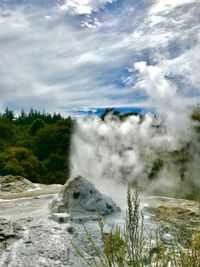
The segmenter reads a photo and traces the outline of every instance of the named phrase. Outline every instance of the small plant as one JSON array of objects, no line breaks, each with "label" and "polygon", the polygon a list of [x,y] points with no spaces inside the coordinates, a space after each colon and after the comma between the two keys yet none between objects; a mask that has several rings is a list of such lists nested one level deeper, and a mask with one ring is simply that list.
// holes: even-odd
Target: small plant
[{"label": "small plant", "polygon": [[124,225],[124,229],[117,225],[114,225],[109,233],[105,234],[104,229],[106,221],[102,216],[99,216],[99,221],[100,235],[102,246],[98,247],[96,243],[93,239],[91,233],[84,227],[88,241],[92,249],[93,253],[92,258],[88,259],[84,252],[75,245],[73,245],[78,255],[91,267],[166,267],[200,267],[200,233],[195,234],[187,248],[182,248],[177,242],[175,237],[170,247],[165,247],[163,243],[160,240],[159,231],[147,236],[144,233],[144,221],[143,214],[139,211],[140,203],[138,191],[132,192],[129,187],[127,194],[127,210]]}]

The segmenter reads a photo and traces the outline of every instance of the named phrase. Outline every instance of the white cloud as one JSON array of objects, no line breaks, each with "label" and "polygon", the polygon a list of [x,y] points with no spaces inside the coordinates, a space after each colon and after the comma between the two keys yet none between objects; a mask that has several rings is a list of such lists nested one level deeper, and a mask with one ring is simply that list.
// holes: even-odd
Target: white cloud
[{"label": "white cloud", "polygon": [[116,0],[80,0],[82,1],[76,0],[66,0],[65,2],[60,5],[61,10],[64,10],[73,12],[73,13],[81,15],[85,14],[87,15],[92,13],[93,12],[97,11],[101,8],[103,8],[106,4],[114,2]]},{"label": "white cloud", "polygon": [[174,9],[174,8],[183,6],[184,5],[194,3],[198,1],[194,0],[163,0],[155,0],[155,2],[152,6],[151,11],[150,9],[150,14],[157,14],[163,12],[169,12]]},{"label": "white cloud", "polygon": [[[198,88],[199,80],[198,70],[200,63],[199,55],[200,33],[199,19],[200,15],[200,3],[192,0],[176,1],[135,1],[130,0],[116,1],[101,0],[67,1],[47,1],[48,6],[43,5],[41,0],[30,2],[22,1],[18,4],[8,4],[5,0],[1,6],[0,25],[0,89],[1,107],[9,106],[18,109],[32,107],[36,108],[61,111],[79,108],[84,108],[102,106],[118,106],[139,104],[146,105],[153,104],[153,101],[145,102],[143,95],[137,88],[138,81],[134,69],[129,72],[134,63],[143,61],[148,63],[144,66],[147,72],[157,71],[174,78],[183,76],[181,88],[175,83],[179,94],[181,90],[190,93],[190,87]],[[116,3],[108,9],[105,8],[107,3]],[[156,89],[155,94],[163,94]],[[161,78],[160,83],[166,90]],[[198,97],[194,99],[190,101],[197,101]],[[191,100],[184,99],[185,103]],[[57,7],[56,2],[60,3]]]},{"label": "white cloud", "polygon": [[189,92],[194,91],[200,91],[199,85],[200,83],[199,66],[200,68],[200,45],[198,44],[193,46],[180,55],[180,56],[170,60],[164,60],[160,62],[160,64],[167,74],[180,75],[184,77],[188,84],[188,86],[187,90],[189,90]]}]

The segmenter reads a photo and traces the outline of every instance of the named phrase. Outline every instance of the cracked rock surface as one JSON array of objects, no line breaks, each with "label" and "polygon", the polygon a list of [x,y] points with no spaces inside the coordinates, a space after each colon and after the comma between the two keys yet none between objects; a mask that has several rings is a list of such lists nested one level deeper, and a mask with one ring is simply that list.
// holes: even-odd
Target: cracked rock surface
[{"label": "cracked rock surface", "polygon": [[115,212],[120,211],[120,209],[111,198],[99,192],[91,182],[80,176],[78,176],[67,181],[60,192],[57,198],[53,201],[52,206],[52,213],[62,213],[66,212],[71,213],[72,217],[76,218],[76,214],[82,214],[83,219],[86,219],[86,215],[90,214],[90,218],[94,218],[100,213],[103,215],[111,214]]}]

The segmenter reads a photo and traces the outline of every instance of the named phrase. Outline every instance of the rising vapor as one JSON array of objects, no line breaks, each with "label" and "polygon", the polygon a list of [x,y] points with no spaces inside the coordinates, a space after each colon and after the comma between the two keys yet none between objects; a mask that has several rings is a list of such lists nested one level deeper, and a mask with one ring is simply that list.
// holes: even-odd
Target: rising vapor
[{"label": "rising vapor", "polygon": [[[185,105],[184,99],[179,95],[175,84],[167,80],[164,74],[158,66],[149,66],[144,62],[139,62],[135,64],[135,68],[138,72],[138,85],[141,90],[145,91],[149,99],[150,103],[154,103],[156,114],[151,113],[144,115],[142,120],[140,116],[134,115],[121,120],[111,114],[107,115],[103,121],[100,117],[88,117],[78,119],[72,145],[71,176],[82,175],[96,183],[104,191],[113,195],[112,191],[119,192],[115,189],[121,184],[127,185],[127,183],[137,184],[142,191],[149,194],[160,194],[169,195],[189,193],[189,186],[199,182],[196,178],[197,168],[198,164],[194,164],[199,152],[194,153],[193,149],[195,146],[195,134],[192,127],[194,123],[191,119],[191,109]],[[177,155],[184,155],[186,148],[188,156],[190,160],[184,162],[184,176],[181,163],[177,164]],[[160,161],[161,166],[157,166]]]}]

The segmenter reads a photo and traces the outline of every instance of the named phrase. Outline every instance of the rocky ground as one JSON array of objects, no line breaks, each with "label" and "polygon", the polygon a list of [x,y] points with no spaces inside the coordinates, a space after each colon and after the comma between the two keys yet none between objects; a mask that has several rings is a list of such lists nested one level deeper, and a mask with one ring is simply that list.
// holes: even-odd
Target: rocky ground
[{"label": "rocky ground", "polygon": [[[69,266],[65,263],[69,263],[69,249],[70,237],[66,229],[66,225],[59,224],[52,220],[48,220],[49,212],[48,207],[53,198],[53,195],[47,195],[34,198],[25,198],[21,199],[4,201],[0,202],[0,217],[4,218],[4,227],[2,227],[4,232],[4,246],[1,246],[0,251],[0,266],[24,267],[45,266]],[[10,234],[10,230],[12,231],[12,235]]]},{"label": "rocky ground", "polygon": [[37,186],[28,180],[20,176],[16,176],[8,175],[6,176],[0,176],[0,194],[5,195],[8,193],[22,193],[22,192],[35,190],[37,187]]},{"label": "rocky ground", "polygon": [[[21,178],[14,182],[14,177],[9,177],[8,183],[12,182],[12,192],[0,192],[0,266],[4,267],[8,266],[13,267],[34,267],[73,266],[77,267],[85,264],[74,255],[74,250],[70,240],[75,240],[77,244],[85,250],[88,250],[85,246],[86,241],[83,225],[79,222],[84,221],[86,225],[90,230],[95,238],[98,236],[97,229],[98,228],[96,219],[97,217],[82,209],[82,213],[81,218],[78,214],[80,210],[74,212],[73,222],[70,217],[66,216],[67,213],[52,213],[52,205],[53,199],[57,204],[59,197],[58,193],[62,187],[58,185],[46,185],[33,184],[26,187],[26,191],[16,192],[14,184],[19,185],[19,182],[24,184]],[[98,203],[101,203],[96,208],[102,207],[106,209],[110,210],[104,202],[104,196],[89,183],[87,185],[92,186],[86,190],[92,189]],[[86,208],[91,207],[91,201],[86,195],[80,202],[84,201]],[[83,183],[79,187],[77,183],[75,187],[81,189],[77,193],[81,194],[84,193],[82,189]],[[105,197],[105,201],[114,206],[114,204],[110,199]],[[78,202],[77,194],[75,198]],[[71,196],[74,196],[73,191]],[[60,219],[65,218],[64,221]]]},{"label": "rocky ground", "polygon": [[200,232],[200,203],[193,201],[182,199],[178,199],[163,197],[149,197],[146,202],[144,210],[151,214],[151,220],[156,223],[165,237],[167,233],[170,240],[170,235],[174,235],[179,243],[184,244],[182,245],[187,245],[187,243],[191,238],[194,232]]},{"label": "rocky ground", "polygon": [[0,176],[0,199],[6,199],[6,200],[10,199],[14,199],[26,197],[34,197],[42,195],[52,194],[59,193],[62,187],[62,185],[58,184],[46,185],[42,184],[32,183],[28,180],[20,176],[15,176],[9,175],[8,176],[4,176],[4,177]]},{"label": "rocky ground", "polygon": [[[81,216],[77,213],[74,219],[67,217],[63,220],[52,219],[52,201],[57,202],[59,198],[58,191],[59,186],[48,186],[36,185],[36,187],[32,192],[33,195],[26,196],[23,192],[17,194],[14,198],[9,195],[17,193],[8,193],[8,200],[4,194],[4,199],[0,198],[0,267],[53,267],[57,266],[61,267],[72,266],[77,267],[84,266],[83,262],[75,255],[71,241],[75,242],[79,247],[89,253],[90,248],[87,245],[87,239],[82,225],[79,220],[75,219]],[[196,202],[158,197],[142,198],[142,206],[145,213],[145,217],[146,227],[149,229],[159,222],[163,229],[162,238],[165,243],[170,241],[171,236],[168,230],[171,225],[179,226],[182,225],[187,228],[197,228],[199,225],[199,207]],[[93,237],[98,242],[99,235],[97,221],[93,220],[93,216],[86,212],[82,218]],[[106,229],[111,229],[113,222],[123,225],[123,219],[125,215],[125,210],[120,212],[114,213],[107,217]],[[62,218],[63,213],[59,213],[58,218]],[[40,194],[33,194],[38,191],[39,187]],[[87,200],[84,207],[88,207]],[[102,199],[97,191],[98,198]]]}]

